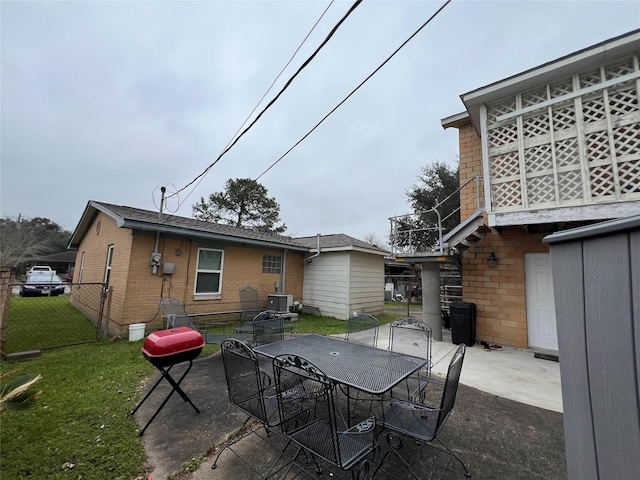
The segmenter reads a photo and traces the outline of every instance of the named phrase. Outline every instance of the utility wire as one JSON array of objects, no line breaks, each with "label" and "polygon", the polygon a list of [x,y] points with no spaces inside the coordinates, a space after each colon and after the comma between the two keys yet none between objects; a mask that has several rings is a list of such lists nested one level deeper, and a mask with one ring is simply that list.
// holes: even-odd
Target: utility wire
[{"label": "utility wire", "polygon": [[319,121],[316,125],[291,147],[280,157],[275,161],[255,179],[257,181],[277,164],[312,133],[330,116],[340,107],[357,91],[384,66],[407,44],[423,29],[453,0],[447,0],[440,8],[409,37],[379,66],[368,76],[353,90],[337,105]]},{"label": "utility wire", "polygon": [[307,67],[308,65],[319,52],[328,42],[342,24],[347,18],[360,4],[363,0],[356,0],[347,12],[333,28],[317,49],[307,59],[298,69],[285,85],[258,115],[251,123],[251,124],[240,133],[231,144],[226,147],[213,163],[210,164],[207,168],[184,187],[173,194],[176,195],[195,183],[200,181],[211,169],[215,164],[219,162],[224,155],[253,127],[262,116],[279,98],[303,69]]},{"label": "utility wire", "polygon": [[247,117],[242,124],[234,134],[232,138],[227,145],[227,148],[236,136],[241,130],[249,120],[258,107],[273,88],[277,81],[291,63],[300,50],[311,34],[315,29],[326,13],[334,2],[334,0],[331,1],[324,11],[322,13],[316,22],[297,48],[289,60],[281,70],[273,81],[269,88],[267,90]]},{"label": "utility wire", "polygon": [[[226,148],[230,147],[231,143],[246,124],[257,109],[272,89],[278,80],[296,56],[311,34],[315,29],[331,6],[335,2],[332,0],[309,31],[288,61],[275,78],[267,90],[228,142]],[[205,177],[206,176],[202,174],[189,193],[184,198],[181,203],[178,195],[179,191],[175,191],[170,195],[167,198],[178,196],[178,204],[176,211],[189,197]],[[223,150],[222,156],[225,152]]]}]

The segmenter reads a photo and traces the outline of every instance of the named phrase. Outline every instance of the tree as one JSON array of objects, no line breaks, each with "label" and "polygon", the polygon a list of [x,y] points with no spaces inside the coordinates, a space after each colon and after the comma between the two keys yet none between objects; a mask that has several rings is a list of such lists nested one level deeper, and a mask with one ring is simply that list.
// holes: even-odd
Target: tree
[{"label": "tree", "polygon": [[252,229],[264,232],[280,234],[286,230],[286,224],[276,225],[279,221],[280,205],[272,198],[268,198],[268,190],[257,181],[250,179],[229,179],[225,185],[225,191],[211,194],[207,200],[201,197],[200,202],[192,206],[193,216],[199,220]]},{"label": "tree", "polygon": [[362,239],[362,241],[363,241],[377,247],[381,248],[385,248],[384,242],[380,239],[378,235],[374,233],[370,233],[365,235]]},{"label": "tree", "polygon": [[49,219],[41,217],[30,219],[21,216],[16,219],[5,217],[0,218],[0,265],[7,265],[15,267],[44,255],[65,251],[72,232],[65,230],[57,224]]},{"label": "tree", "polygon": [[460,223],[460,199],[458,190],[459,184],[458,164],[451,167],[444,163],[436,161],[422,168],[417,181],[410,189],[405,192],[406,198],[414,210],[413,214],[397,219],[394,245],[401,247],[407,247],[414,250],[427,250],[435,248],[439,244],[438,215],[433,211],[435,207],[442,220],[442,229],[445,234]]}]

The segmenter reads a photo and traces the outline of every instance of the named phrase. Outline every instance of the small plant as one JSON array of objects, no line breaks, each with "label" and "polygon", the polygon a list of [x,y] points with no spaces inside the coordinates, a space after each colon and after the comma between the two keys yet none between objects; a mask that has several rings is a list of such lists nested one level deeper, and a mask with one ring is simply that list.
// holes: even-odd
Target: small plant
[{"label": "small plant", "polygon": [[18,370],[13,370],[0,375],[0,413],[8,409],[25,409],[30,407],[35,403],[43,392],[35,390],[32,386],[41,379],[41,375],[27,374],[11,378]]}]

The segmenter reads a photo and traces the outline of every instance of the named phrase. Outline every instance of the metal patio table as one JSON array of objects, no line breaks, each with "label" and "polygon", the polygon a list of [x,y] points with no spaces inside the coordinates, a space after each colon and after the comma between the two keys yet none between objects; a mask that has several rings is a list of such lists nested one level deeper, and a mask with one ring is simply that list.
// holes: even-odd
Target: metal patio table
[{"label": "metal patio table", "polygon": [[427,363],[427,359],[381,349],[346,341],[336,338],[317,335],[305,335],[255,347],[254,351],[262,355],[272,358],[282,354],[293,354],[307,359],[319,368],[334,382],[374,395],[379,395],[388,391]]}]

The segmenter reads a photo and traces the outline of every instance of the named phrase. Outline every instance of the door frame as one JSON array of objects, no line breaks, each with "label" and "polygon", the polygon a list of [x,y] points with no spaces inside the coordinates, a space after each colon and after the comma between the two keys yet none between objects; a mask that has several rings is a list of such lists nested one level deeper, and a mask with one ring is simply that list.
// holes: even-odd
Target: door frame
[{"label": "door frame", "polygon": [[[529,348],[536,348],[548,350],[557,351],[558,347],[557,320],[555,310],[555,301],[553,287],[553,282],[550,253],[546,252],[524,253],[525,294],[526,304],[527,332],[528,342]],[[532,283],[533,279],[534,268],[537,274],[541,270],[548,272],[547,283],[551,297],[552,307],[550,311],[553,319],[553,332],[550,334],[551,342],[539,342],[544,344],[534,344],[532,338],[536,341],[542,338],[538,333],[538,323],[535,319],[532,310],[534,308],[533,301],[534,296],[531,290],[536,286]],[[547,266],[542,266],[531,263],[537,259],[541,259],[543,258],[547,260]]]}]

